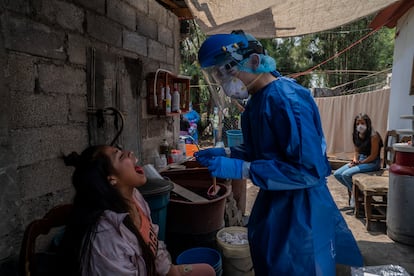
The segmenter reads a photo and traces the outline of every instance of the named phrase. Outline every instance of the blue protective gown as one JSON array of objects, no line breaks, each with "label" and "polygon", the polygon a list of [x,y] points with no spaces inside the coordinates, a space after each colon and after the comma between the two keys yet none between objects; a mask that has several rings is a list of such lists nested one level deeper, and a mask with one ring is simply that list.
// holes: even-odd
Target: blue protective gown
[{"label": "blue protective gown", "polygon": [[231,157],[251,161],[250,174],[251,181],[260,188],[258,195],[252,210],[248,225],[248,231],[251,254],[256,275],[335,275],[335,263],[357,266],[363,266],[362,257],[354,238],[341,215],[328,189],[326,177],[332,173],[325,151],[326,147],[318,109],[309,91],[290,79],[282,77],[269,84],[251,97],[242,116],[242,128],[244,144],[231,149]]}]

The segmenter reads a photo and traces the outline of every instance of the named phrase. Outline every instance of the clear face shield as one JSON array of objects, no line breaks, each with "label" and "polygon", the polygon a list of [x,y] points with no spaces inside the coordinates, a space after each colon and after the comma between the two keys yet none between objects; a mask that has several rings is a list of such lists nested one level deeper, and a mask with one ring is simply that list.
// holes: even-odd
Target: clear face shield
[{"label": "clear face shield", "polygon": [[229,97],[236,99],[245,99],[249,96],[247,87],[245,85],[240,79],[236,77],[238,71],[235,60],[231,62],[209,67],[202,70],[205,77],[213,86],[221,86],[225,94]]}]

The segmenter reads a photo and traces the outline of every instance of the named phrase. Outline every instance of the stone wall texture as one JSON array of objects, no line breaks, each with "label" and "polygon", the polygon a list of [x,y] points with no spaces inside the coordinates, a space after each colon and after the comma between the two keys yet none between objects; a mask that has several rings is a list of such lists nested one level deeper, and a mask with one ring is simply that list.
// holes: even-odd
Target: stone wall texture
[{"label": "stone wall texture", "polygon": [[[142,164],[153,162],[149,157],[165,137],[171,144],[177,138],[179,118],[148,115],[146,111],[146,75],[160,68],[178,73],[179,63],[179,21],[177,17],[153,0],[0,0],[0,59],[1,63],[0,80],[0,213],[0,265],[17,259],[24,230],[31,221],[42,216],[55,205],[72,201],[73,190],[70,180],[73,169],[64,165],[60,155],[74,151],[79,152],[96,141],[109,143],[117,129],[114,124],[114,117],[109,115],[105,126],[107,130],[95,130],[95,137],[91,137],[90,122],[95,119],[95,109],[112,105],[121,111],[125,119],[123,132],[118,140],[123,146],[136,152]],[[95,98],[91,100],[91,91],[95,91]]]}]

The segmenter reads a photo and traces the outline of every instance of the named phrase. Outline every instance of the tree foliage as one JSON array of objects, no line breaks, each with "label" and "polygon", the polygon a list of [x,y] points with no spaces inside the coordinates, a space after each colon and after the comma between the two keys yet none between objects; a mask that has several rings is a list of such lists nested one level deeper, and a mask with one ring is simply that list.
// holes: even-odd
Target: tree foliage
[{"label": "tree foliage", "polygon": [[[324,62],[344,50],[350,48],[337,57],[323,64],[312,72],[312,74],[303,75],[297,78],[298,82],[307,87],[332,87],[351,82],[347,89],[352,89],[356,86],[362,86],[367,84],[367,81],[363,82],[352,82],[368,74],[391,68],[392,64],[394,41],[394,29],[383,28],[362,40],[361,39],[372,31],[368,26],[373,17],[369,16],[352,23],[327,31],[298,37],[279,39],[280,38],[260,40],[266,47],[270,55],[276,58],[278,69],[283,75],[289,75],[304,72],[309,69]],[[353,43],[357,43],[353,47],[349,48]]]}]

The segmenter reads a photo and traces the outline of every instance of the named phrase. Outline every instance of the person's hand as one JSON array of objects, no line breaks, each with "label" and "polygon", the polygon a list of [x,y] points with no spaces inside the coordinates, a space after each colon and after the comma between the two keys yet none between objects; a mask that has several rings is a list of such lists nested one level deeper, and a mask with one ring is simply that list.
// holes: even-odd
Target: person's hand
[{"label": "person's hand", "polygon": [[222,156],[226,156],[226,153],[224,148],[207,148],[209,149],[201,150],[199,151],[194,153],[194,157],[196,157],[196,160],[203,166],[207,167],[208,165],[209,159],[210,161],[213,157]]},{"label": "person's hand", "polygon": [[212,176],[221,178],[240,179],[248,176],[248,172],[250,163],[239,159],[223,157],[218,157],[211,159],[208,163],[208,168],[212,175]]},{"label": "person's hand", "polygon": [[353,160],[354,161],[350,162],[349,167],[352,167],[358,165],[360,163],[357,159],[357,161]]}]

